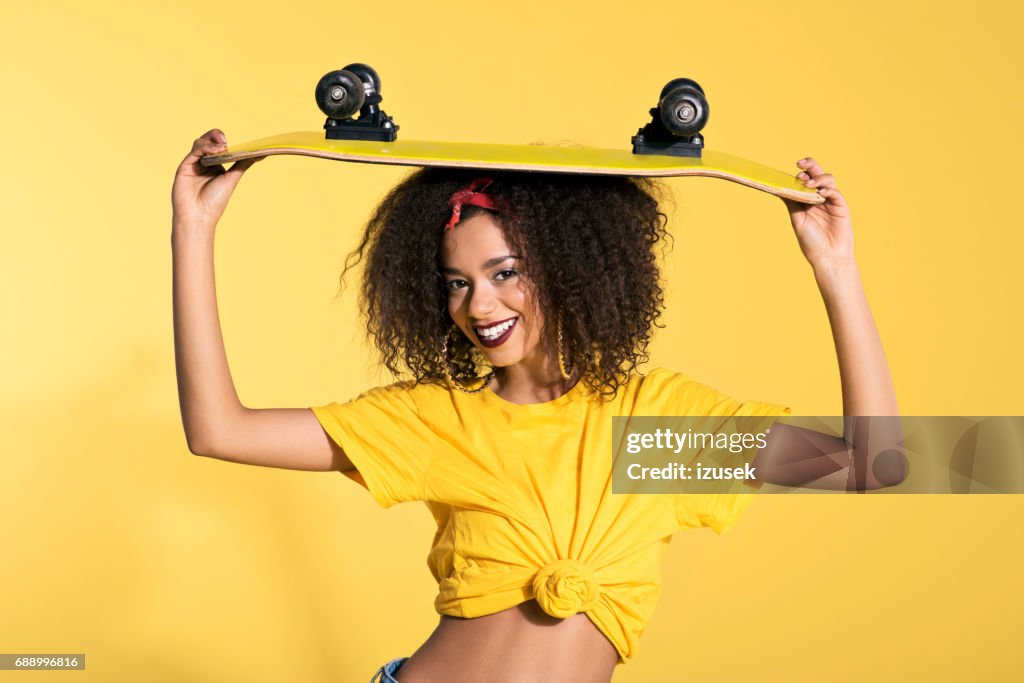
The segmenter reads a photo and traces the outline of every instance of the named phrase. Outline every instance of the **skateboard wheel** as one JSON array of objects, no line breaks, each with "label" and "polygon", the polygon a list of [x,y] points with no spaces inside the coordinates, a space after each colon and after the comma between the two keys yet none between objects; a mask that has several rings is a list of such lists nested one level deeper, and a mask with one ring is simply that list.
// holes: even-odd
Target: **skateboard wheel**
[{"label": "skateboard wheel", "polygon": [[706,99],[701,91],[689,85],[683,85],[672,89],[663,97],[659,103],[658,109],[661,121],[666,129],[675,136],[691,136],[700,132],[707,123],[709,113]]},{"label": "skateboard wheel", "polygon": [[381,88],[381,79],[375,70],[366,64],[358,63],[346,65],[343,70],[351,72],[355,74],[365,83],[371,84],[374,92],[368,94],[380,94]]},{"label": "skateboard wheel", "polygon": [[659,96],[659,101],[665,97],[670,91],[678,87],[686,86],[695,88],[697,90],[702,94],[704,94],[703,88],[694,80],[687,78],[677,78],[674,79],[664,86]]},{"label": "skateboard wheel", "polygon": [[315,95],[318,106],[324,114],[333,119],[346,119],[358,112],[363,105],[365,97],[363,82],[357,74],[347,70],[340,70],[330,72],[322,77],[316,87]]}]

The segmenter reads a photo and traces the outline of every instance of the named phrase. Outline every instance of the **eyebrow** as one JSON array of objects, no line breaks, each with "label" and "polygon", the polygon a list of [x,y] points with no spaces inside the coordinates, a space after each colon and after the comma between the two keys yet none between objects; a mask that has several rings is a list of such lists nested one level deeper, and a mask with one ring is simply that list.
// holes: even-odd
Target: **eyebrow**
[{"label": "eyebrow", "polygon": [[[490,259],[485,262],[482,267],[484,269],[488,269],[497,265],[509,259],[517,259],[518,257],[511,255],[504,255],[506,256],[501,256]],[[462,274],[462,272],[457,269],[445,267],[441,267],[441,272],[447,274]]]}]

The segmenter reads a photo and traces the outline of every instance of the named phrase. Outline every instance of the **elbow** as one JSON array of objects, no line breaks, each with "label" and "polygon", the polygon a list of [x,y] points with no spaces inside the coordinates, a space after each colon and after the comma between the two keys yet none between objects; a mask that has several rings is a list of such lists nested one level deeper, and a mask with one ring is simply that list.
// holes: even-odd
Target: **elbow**
[{"label": "elbow", "polygon": [[186,433],[186,441],[189,452],[194,455],[208,457],[213,457],[214,450],[207,439],[203,439],[192,436]]},{"label": "elbow", "polygon": [[871,465],[872,474],[875,480],[882,487],[892,487],[900,484],[906,479],[908,470],[906,456],[901,448],[889,448],[875,456]]},{"label": "elbow", "polygon": [[201,444],[195,444],[189,440],[188,444],[188,448],[189,452],[193,455],[200,456],[207,456],[209,453]]},{"label": "elbow", "polygon": [[226,460],[224,454],[238,448],[233,444],[238,441],[232,435],[240,433],[236,426],[237,417],[222,413],[213,419],[207,416],[204,420],[184,421],[184,433],[189,452],[194,455]]},{"label": "elbow", "polygon": [[860,418],[851,421],[848,434],[852,457],[850,483],[855,490],[872,490],[897,486],[907,480],[909,468],[904,446],[904,435],[900,418],[895,415]]},{"label": "elbow", "polygon": [[852,486],[848,486],[848,490],[865,491],[893,487],[902,483],[907,479],[908,471],[908,463],[904,450],[899,447],[890,447],[873,454],[862,454],[855,451],[849,480]]},{"label": "elbow", "polygon": [[223,427],[212,420],[192,420],[184,419],[183,424],[183,431],[189,452],[194,455],[209,457],[218,457],[225,437],[227,433]]},{"label": "elbow", "polygon": [[875,454],[871,462],[871,472],[875,480],[883,487],[891,487],[899,485],[907,479],[909,468],[904,446],[904,433],[901,420],[898,416],[894,404],[892,416],[875,419],[881,423],[881,429],[873,430],[878,436]]}]

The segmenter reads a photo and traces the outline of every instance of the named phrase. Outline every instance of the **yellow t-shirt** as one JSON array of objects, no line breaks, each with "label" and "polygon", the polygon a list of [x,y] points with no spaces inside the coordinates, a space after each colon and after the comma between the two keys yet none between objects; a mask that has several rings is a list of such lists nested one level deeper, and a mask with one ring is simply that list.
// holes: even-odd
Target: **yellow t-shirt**
[{"label": "yellow t-shirt", "polygon": [[434,605],[440,614],[469,618],[495,613],[534,598],[547,613],[560,618],[583,611],[615,647],[622,662],[629,660],[656,605],[661,589],[660,564],[673,534],[682,529],[707,526],[722,534],[731,527],[755,496],[735,494],[612,494],[612,416],[766,416],[761,431],[790,409],[769,403],[736,401],[684,375],[659,369],[632,377],[611,401],[601,401],[580,383],[552,402],[524,405],[507,402],[489,390],[470,395],[444,386],[400,383],[371,390],[350,401],[311,408],[326,431],[343,449],[357,470],[344,473],[367,488],[377,502],[385,508],[400,502],[425,501],[434,516],[438,527],[427,563],[440,588]]}]

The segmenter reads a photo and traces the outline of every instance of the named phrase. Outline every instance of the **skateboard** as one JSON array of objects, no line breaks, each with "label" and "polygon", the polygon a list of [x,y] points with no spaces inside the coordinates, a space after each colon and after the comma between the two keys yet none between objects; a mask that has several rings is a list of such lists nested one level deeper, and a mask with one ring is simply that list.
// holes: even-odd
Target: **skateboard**
[{"label": "skateboard", "polygon": [[314,95],[320,110],[328,116],[322,132],[293,132],[230,146],[222,153],[202,157],[201,164],[211,166],[257,157],[285,154],[300,155],[353,162],[400,165],[646,177],[693,176],[721,178],[787,199],[808,204],[822,204],[825,198],[806,187],[791,174],[737,156],[705,149],[702,131],[708,120],[709,108],[702,86],[687,78],[675,78],[663,87],[657,105],[649,110],[651,119],[632,136],[632,149],[608,149],[564,146],[495,144],[425,141],[398,139],[399,125],[379,107],[382,101],[380,76],[366,64],[351,64],[341,70],[329,72],[318,83]]}]

